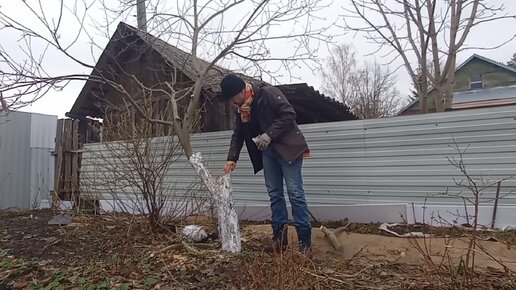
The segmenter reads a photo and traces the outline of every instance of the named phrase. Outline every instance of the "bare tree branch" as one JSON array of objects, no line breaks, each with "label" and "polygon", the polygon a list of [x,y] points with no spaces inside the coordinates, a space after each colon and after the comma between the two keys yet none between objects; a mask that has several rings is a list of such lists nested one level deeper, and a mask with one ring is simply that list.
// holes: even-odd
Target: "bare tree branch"
[{"label": "bare tree branch", "polygon": [[[88,81],[85,94],[104,117],[105,125],[118,131],[116,124],[129,120],[134,131],[143,121],[152,128],[173,128],[167,132],[176,136],[186,156],[209,191],[219,202],[219,219],[237,221],[237,214],[232,205],[229,177],[216,178],[203,165],[201,155],[194,152],[190,139],[190,134],[199,130],[202,101],[209,98],[219,80],[214,75],[223,61],[233,65],[239,60],[252,65],[253,70],[244,72],[250,75],[272,74],[267,63],[274,64],[287,74],[293,75],[291,69],[307,64],[313,69],[318,67],[316,54],[320,43],[330,41],[331,37],[325,33],[330,26],[316,24],[314,20],[322,19],[317,15],[320,8],[326,6],[332,0],[277,0],[177,1],[173,3],[148,0],[150,14],[145,26],[151,35],[147,35],[140,29],[121,28],[120,35],[114,35],[110,44],[100,58],[102,62],[92,65],[83,60],[84,56],[72,49],[89,45],[94,60],[99,58],[94,51],[105,43],[94,37],[99,34],[111,37],[111,28],[119,21],[133,20],[132,14],[139,0],[99,1],[83,0],[81,9],[67,7],[68,2],[61,0],[54,11],[42,0],[20,1],[37,23],[31,23],[11,17],[9,12],[0,11],[0,29],[20,35],[25,41],[24,56],[4,48],[0,49],[0,68],[3,74],[0,89],[10,108],[23,106],[40,98],[51,90],[61,90],[72,81]],[[37,42],[63,58],[93,72],[89,76],[78,71],[68,74],[55,74],[56,59],[50,63],[46,57],[47,50],[33,44]],[[155,175],[142,171],[135,179],[138,183],[137,188],[149,197],[145,204],[156,212],[160,210],[159,204],[150,194],[152,184],[144,181],[157,179]],[[186,52],[185,56],[164,56],[161,40],[165,41]],[[223,229],[239,238],[238,224],[228,223]],[[240,251],[240,244],[229,245],[223,241],[223,250]],[[93,7],[102,9],[104,18],[92,13]],[[68,32],[64,27],[75,24],[75,33]],[[174,57],[174,61],[155,61],[160,53],[163,60]],[[155,43],[154,35],[161,39]],[[57,15],[55,24],[52,15]],[[123,136],[112,132],[113,136]]]},{"label": "bare tree branch", "polygon": [[[505,13],[503,5],[490,4],[485,0],[459,0],[455,1],[433,0],[396,0],[390,1],[368,0],[350,0],[352,4],[352,9],[345,8],[344,23],[343,27],[348,31],[364,34],[368,40],[378,44],[379,49],[386,49],[392,53],[390,63],[400,57],[415,86],[421,107],[421,112],[436,111],[443,111],[451,106],[452,93],[455,76],[456,56],[459,51],[472,48],[465,45],[473,27],[487,23],[502,20],[516,20],[516,15]],[[435,91],[435,97],[430,103],[427,87],[432,87]],[[360,19],[364,25],[351,24],[350,20]],[[496,44],[491,47],[498,47],[508,42],[503,40],[500,44]],[[514,35],[507,35],[508,40],[514,39]]]},{"label": "bare tree branch", "polygon": [[356,60],[355,53],[352,46],[348,45],[341,45],[332,50],[331,55],[327,60],[326,69],[322,71],[324,92],[339,99],[349,106],[352,112],[361,119],[366,119],[388,117],[395,115],[402,106],[402,101],[395,87],[396,79],[390,71],[376,62],[371,63],[365,62],[359,65]]}]

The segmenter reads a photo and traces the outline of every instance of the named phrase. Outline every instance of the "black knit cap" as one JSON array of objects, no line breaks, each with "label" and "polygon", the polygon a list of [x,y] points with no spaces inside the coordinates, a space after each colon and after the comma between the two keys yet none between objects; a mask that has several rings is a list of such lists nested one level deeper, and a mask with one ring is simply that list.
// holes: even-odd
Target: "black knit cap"
[{"label": "black knit cap", "polygon": [[227,100],[239,93],[245,88],[245,83],[242,79],[237,76],[233,74],[227,74],[222,80],[220,84],[220,86],[222,90],[222,99]]}]

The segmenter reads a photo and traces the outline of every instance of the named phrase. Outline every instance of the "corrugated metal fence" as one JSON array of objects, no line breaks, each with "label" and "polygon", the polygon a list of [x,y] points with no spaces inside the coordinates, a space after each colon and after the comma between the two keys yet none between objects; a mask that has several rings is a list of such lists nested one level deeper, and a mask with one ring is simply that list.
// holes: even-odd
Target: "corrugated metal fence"
[{"label": "corrugated metal fence", "polygon": [[[496,189],[496,181],[516,175],[516,106],[503,107],[368,120],[315,124],[301,126],[311,150],[312,157],[305,160],[304,169],[305,189],[310,205],[386,204],[423,203],[438,205],[462,205],[464,200],[452,197],[456,193],[472,198],[471,191],[456,185],[466,177],[456,168],[450,164],[450,159],[460,160],[456,145],[463,153],[463,160],[469,175],[477,181],[479,186],[489,185],[482,191],[481,202],[492,202]],[[128,190],[126,185],[112,186],[116,179],[111,173],[127,163],[118,161],[115,166],[113,155],[106,144],[85,144],[81,172],[81,191],[105,199],[111,198],[113,192],[123,195],[135,190]],[[237,204],[247,206],[268,205],[262,174],[254,175],[244,148],[233,179],[234,193]],[[192,136],[193,150],[201,152],[214,174],[220,174],[225,160],[231,132],[204,133]],[[183,192],[187,189],[197,188],[199,182],[194,172],[184,158],[180,158],[168,169],[166,180],[169,184],[174,184],[174,192]],[[516,182],[513,178],[502,181],[499,206],[516,206],[516,198],[512,193],[516,188]],[[158,149],[168,139],[156,138],[152,141]]]},{"label": "corrugated metal fence", "polygon": [[54,147],[55,131],[57,116],[20,112],[5,112],[0,115],[0,208],[6,208],[13,207],[26,209],[40,207],[40,201],[44,199],[48,200],[50,191],[53,187],[53,157],[51,153]]}]

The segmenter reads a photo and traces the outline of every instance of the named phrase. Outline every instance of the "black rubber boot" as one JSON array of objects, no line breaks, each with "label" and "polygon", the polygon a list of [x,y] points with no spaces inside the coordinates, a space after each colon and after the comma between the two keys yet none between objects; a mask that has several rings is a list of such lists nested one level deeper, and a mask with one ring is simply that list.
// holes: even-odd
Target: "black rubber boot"
[{"label": "black rubber boot", "polygon": [[285,224],[283,225],[273,226],[273,236],[272,243],[268,245],[267,245],[263,248],[264,252],[271,253],[278,253],[282,252],[286,250],[288,246],[288,226],[289,225]]},{"label": "black rubber boot", "polygon": [[296,227],[299,244],[299,251],[303,254],[310,258],[312,257],[311,233],[311,227],[309,226],[307,227]]}]

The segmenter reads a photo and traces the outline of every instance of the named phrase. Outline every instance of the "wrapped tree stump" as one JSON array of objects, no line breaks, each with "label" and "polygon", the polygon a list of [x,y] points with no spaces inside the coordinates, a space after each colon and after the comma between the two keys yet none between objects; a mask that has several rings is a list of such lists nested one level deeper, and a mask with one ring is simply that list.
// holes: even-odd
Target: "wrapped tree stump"
[{"label": "wrapped tree stump", "polygon": [[230,177],[228,174],[218,177],[213,178],[202,162],[202,158],[201,153],[194,153],[189,160],[192,166],[196,171],[198,175],[206,186],[214,199],[217,210],[219,235],[223,251],[234,253],[239,253],[241,250],[241,243],[238,217],[236,211],[232,194],[232,189]]}]

